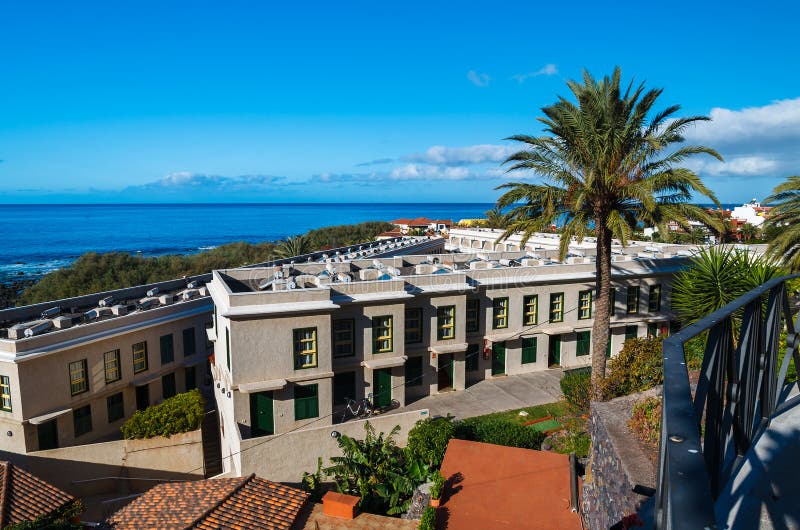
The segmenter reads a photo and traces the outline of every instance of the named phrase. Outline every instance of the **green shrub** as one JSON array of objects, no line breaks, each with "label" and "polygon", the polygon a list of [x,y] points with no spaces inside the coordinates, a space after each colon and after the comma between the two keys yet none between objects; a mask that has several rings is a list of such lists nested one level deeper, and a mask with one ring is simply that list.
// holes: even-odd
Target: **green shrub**
[{"label": "green shrub", "polygon": [[476,417],[457,422],[455,426],[455,437],[461,439],[519,448],[540,449],[543,440],[546,436],[537,430],[501,419]]},{"label": "green shrub", "polygon": [[584,369],[578,369],[566,372],[560,382],[561,389],[571,413],[580,414],[589,410],[591,395],[591,371]]},{"label": "green shrub", "polygon": [[192,431],[200,427],[204,414],[204,401],[198,390],[194,389],[167,399],[160,404],[153,406],[141,411],[136,411],[134,415],[120,427],[125,439],[135,439],[150,438],[158,436],[171,436],[175,434]]},{"label": "green shrub", "polygon": [[436,510],[432,507],[429,506],[424,509],[418,528],[418,530],[435,530]]},{"label": "green shrub", "polygon": [[590,435],[584,431],[579,432],[568,432],[561,436],[552,436],[551,441],[553,450],[558,453],[563,454],[575,453],[578,458],[588,457],[591,441]]},{"label": "green shrub", "polygon": [[635,435],[641,440],[651,445],[657,445],[660,439],[662,406],[662,401],[660,397],[650,397],[639,401],[633,405],[631,418],[628,423],[629,426]]},{"label": "green shrub", "polygon": [[445,478],[439,470],[438,470],[433,473],[432,478],[432,485],[430,489],[431,499],[440,499],[442,494],[445,482]]},{"label": "green shrub", "polygon": [[410,430],[406,447],[406,453],[409,459],[420,461],[432,468],[440,467],[449,441],[454,435],[455,429],[452,416],[445,417],[429,418],[417,422],[415,426]]},{"label": "green shrub", "polygon": [[318,456],[318,464],[316,472],[314,473],[303,472],[301,479],[301,488],[310,494],[312,502],[320,502],[323,496],[322,477],[322,458]]},{"label": "green shrub", "polygon": [[619,355],[611,360],[609,365],[610,371],[603,384],[603,392],[606,399],[608,399],[646,390],[663,382],[662,355],[662,338],[635,338],[626,340],[622,350]]}]

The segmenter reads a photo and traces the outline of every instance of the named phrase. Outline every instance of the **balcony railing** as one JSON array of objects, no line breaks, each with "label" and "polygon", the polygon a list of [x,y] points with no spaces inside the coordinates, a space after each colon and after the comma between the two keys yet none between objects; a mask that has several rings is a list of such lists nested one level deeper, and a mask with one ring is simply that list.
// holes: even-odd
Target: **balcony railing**
[{"label": "balcony railing", "polygon": [[[791,358],[800,369],[798,326],[800,321],[793,323],[786,282],[800,274],[771,280],[667,339],[663,346],[664,381],[662,419],[657,486],[652,515],[657,529],[708,529],[717,527],[714,509],[715,501],[737,472],[749,448],[768,427],[772,419],[800,402],[800,396],[788,398],[790,387],[784,383]],[[685,360],[684,344],[706,330],[708,334],[699,381],[693,398]],[[784,357],[779,365],[780,336],[783,329],[787,332]]]}]

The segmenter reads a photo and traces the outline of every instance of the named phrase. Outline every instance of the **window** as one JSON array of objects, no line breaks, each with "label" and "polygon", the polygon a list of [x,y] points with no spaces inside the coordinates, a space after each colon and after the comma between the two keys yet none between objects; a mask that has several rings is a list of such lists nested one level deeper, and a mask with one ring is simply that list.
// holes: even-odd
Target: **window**
[{"label": "window", "polygon": [[652,338],[658,337],[659,333],[658,332],[658,324],[656,323],[648,323],[647,330],[647,336],[650,337],[654,337]]},{"label": "window", "polygon": [[423,316],[422,308],[407,308],[405,311],[405,343],[410,344],[422,342],[423,337],[422,328],[422,320]]},{"label": "window", "polygon": [[652,313],[659,312],[661,308],[661,285],[651,285],[649,289],[648,302],[648,311]]},{"label": "window", "polygon": [[188,391],[197,388],[196,379],[196,366],[185,367],[184,373],[185,377],[185,390]]},{"label": "window", "polygon": [[183,352],[184,356],[193,356],[196,352],[196,342],[195,327],[183,329],[182,335],[183,341]]},{"label": "window", "polygon": [[508,314],[509,302],[508,298],[495,298],[493,301],[493,329],[502,329],[508,327]]},{"label": "window", "polygon": [[120,352],[118,349],[104,353],[104,361],[105,383],[108,384],[121,380],[120,357]]},{"label": "window", "polygon": [[311,328],[304,328],[293,330],[294,340],[294,349],[295,369],[299,369],[312,368],[317,366],[317,327]]},{"label": "window", "polygon": [[592,314],[592,290],[585,290],[579,292],[579,298],[578,319],[583,320],[591,318]]},{"label": "window", "polygon": [[73,411],[73,417],[75,437],[77,437],[92,431],[92,426],[91,409],[90,405],[85,405],[85,406],[78,408]]},{"label": "window", "polygon": [[295,385],[294,390],[295,421],[319,417],[318,396],[318,384],[311,385]]},{"label": "window", "polygon": [[637,338],[638,334],[638,326],[636,325],[630,325],[625,327],[625,338],[626,340],[634,338]]},{"label": "window", "polygon": [[528,295],[523,297],[523,324],[529,326],[538,324],[538,295]]},{"label": "window", "polygon": [[108,422],[112,423],[124,417],[124,408],[123,393],[120,392],[107,397],[107,408]]},{"label": "window", "polygon": [[538,339],[534,337],[525,337],[522,340],[521,364],[535,363],[537,359],[537,353]]},{"label": "window", "polygon": [[341,319],[333,321],[334,336],[333,353],[334,357],[347,357],[355,355],[354,339],[355,335],[355,319]]},{"label": "window", "polygon": [[591,343],[590,342],[591,335],[590,331],[583,331],[577,333],[576,356],[584,356],[589,355]]},{"label": "window", "polygon": [[671,335],[676,333],[680,331],[681,327],[681,325],[680,321],[675,320],[671,320],[669,324],[669,334]]},{"label": "window", "polygon": [[476,298],[468,298],[466,301],[466,322],[465,329],[467,333],[474,332],[478,332],[480,328],[480,300]]},{"label": "window", "polygon": [[381,316],[372,318],[373,342],[373,353],[380,353],[389,352],[393,350],[392,339],[392,326],[393,320],[392,316]]},{"label": "window", "polygon": [[335,374],[333,378],[333,405],[336,406],[345,405],[347,399],[356,399],[356,371]]},{"label": "window", "polygon": [[455,306],[446,306],[437,308],[437,336],[438,340],[446,340],[455,338]]},{"label": "window", "polygon": [[615,312],[616,296],[616,291],[617,290],[612,287],[609,291],[609,314],[610,316],[614,316]]},{"label": "window", "polygon": [[638,286],[629,286],[627,289],[627,314],[634,314],[638,313],[639,309],[639,295],[640,291]]},{"label": "window", "polygon": [[466,361],[466,365],[465,369],[469,372],[476,371],[479,369],[479,357],[480,359],[479,344],[469,344],[466,351],[466,355],[465,359]]},{"label": "window", "polygon": [[10,384],[10,380],[9,376],[0,376],[0,410],[11,412],[12,410],[12,406]]},{"label": "window", "polygon": [[550,322],[563,322],[563,311],[564,293],[552,293],[550,296]]},{"label": "window", "polygon": [[168,334],[160,337],[160,343],[161,363],[162,365],[170,363],[174,361],[174,340],[172,334]]},{"label": "window", "polygon": [[69,363],[69,372],[71,391],[71,395],[74,396],[88,391],[87,366],[87,360],[82,360]]},{"label": "window", "polygon": [[226,327],[225,331],[226,337],[226,364],[229,371],[231,368],[231,354],[230,335],[229,328]]},{"label": "window", "polygon": [[606,352],[606,357],[609,358],[611,357],[613,334],[611,329],[609,329],[608,334],[608,338]]},{"label": "window", "polygon": [[135,374],[148,370],[147,342],[143,341],[135,344],[132,347],[132,351],[134,374]]},{"label": "window", "polygon": [[162,378],[162,394],[164,399],[170,398],[176,395],[176,381],[175,372],[163,375]]},{"label": "window", "polygon": [[423,382],[423,357],[412,357],[407,360],[405,367],[405,387],[412,387],[421,386]]}]

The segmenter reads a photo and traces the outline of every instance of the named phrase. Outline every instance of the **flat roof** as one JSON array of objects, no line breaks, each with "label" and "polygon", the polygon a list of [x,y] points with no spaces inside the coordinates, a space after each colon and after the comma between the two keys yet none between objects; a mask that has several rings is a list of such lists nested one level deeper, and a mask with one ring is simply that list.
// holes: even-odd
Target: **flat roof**
[{"label": "flat roof", "polygon": [[440,471],[449,483],[441,505],[447,514],[447,527],[468,530],[536,528],[580,530],[581,525],[579,514],[570,510],[570,477],[568,456],[550,452],[515,448],[462,440],[450,439]]}]

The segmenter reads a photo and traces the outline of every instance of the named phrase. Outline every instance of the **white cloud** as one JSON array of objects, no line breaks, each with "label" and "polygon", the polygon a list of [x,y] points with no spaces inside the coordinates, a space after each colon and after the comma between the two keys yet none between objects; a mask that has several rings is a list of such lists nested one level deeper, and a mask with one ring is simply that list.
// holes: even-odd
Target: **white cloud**
[{"label": "white cloud", "polygon": [[261,175],[246,175],[230,177],[225,176],[202,174],[183,171],[171,173],[158,180],[137,186],[130,186],[128,190],[143,191],[162,191],[169,192],[192,191],[222,191],[226,192],[235,191],[262,190],[271,188],[277,185],[286,185],[286,178],[281,176]]},{"label": "white cloud", "polygon": [[488,74],[484,73],[479,73],[474,70],[470,70],[467,74],[467,78],[470,82],[479,87],[484,87],[488,86],[490,82],[490,78]]},{"label": "white cloud", "polygon": [[723,162],[716,160],[702,159],[696,158],[691,160],[687,160],[683,165],[702,175],[715,176],[761,176],[771,174],[778,167],[778,163],[774,160],[758,156],[743,156],[741,157],[733,157]]},{"label": "white cloud", "polygon": [[490,171],[474,171],[462,166],[448,166],[425,164],[408,164],[393,169],[388,175],[390,179],[399,181],[406,180],[480,180],[496,178],[496,174]]},{"label": "white cloud", "polygon": [[466,146],[459,147],[432,146],[423,153],[416,153],[403,158],[408,161],[432,164],[458,165],[467,164],[476,164],[488,162],[501,162],[518,149],[509,146],[486,144]]},{"label": "white cloud", "polygon": [[729,145],[738,146],[746,142],[755,142],[760,145],[769,140],[800,140],[800,98],[775,101],[765,106],[744,108],[740,110],[732,110],[724,108],[713,108],[710,112],[711,121],[698,123],[694,129],[687,131],[686,137],[695,142],[703,142],[712,146],[717,145]]},{"label": "white cloud", "polygon": [[530,78],[542,76],[550,76],[558,74],[558,69],[555,64],[549,63],[539,69],[539,70],[527,73],[515,75],[511,77],[519,82],[517,83],[522,83]]}]

